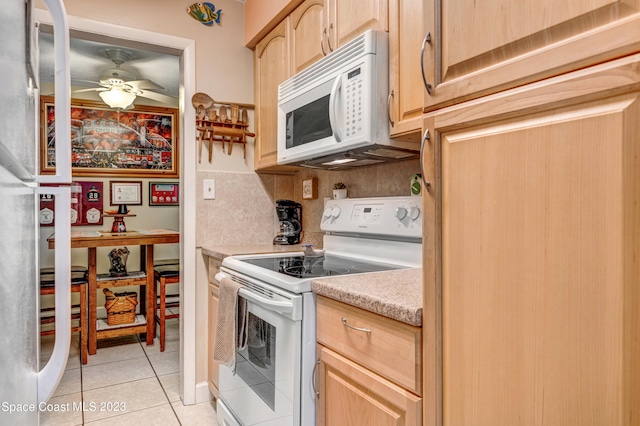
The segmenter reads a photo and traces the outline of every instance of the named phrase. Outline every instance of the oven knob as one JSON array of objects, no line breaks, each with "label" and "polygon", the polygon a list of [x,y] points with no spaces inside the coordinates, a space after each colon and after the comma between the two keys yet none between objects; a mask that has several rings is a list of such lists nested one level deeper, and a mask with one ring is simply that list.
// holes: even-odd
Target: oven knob
[{"label": "oven knob", "polygon": [[409,218],[413,221],[415,221],[420,215],[420,209],[417,207],[411,207],[408,212]]},{"label": "oven knob", "polygon": [[395,217],[399,220],[401,220],[405,218],[407,214],[407,209],[403,207],[397,207],[395,211]]},{"label": "oven knob", "polygon": [[332,209],[328,207],[324,209],[323,216],[328,218],[331,217]]},{"label": "oven knob", "polygon": [[334,206],[332,210],[331,211],[331,215],[334,219],[340,216],[341,210],[338,206]]}]

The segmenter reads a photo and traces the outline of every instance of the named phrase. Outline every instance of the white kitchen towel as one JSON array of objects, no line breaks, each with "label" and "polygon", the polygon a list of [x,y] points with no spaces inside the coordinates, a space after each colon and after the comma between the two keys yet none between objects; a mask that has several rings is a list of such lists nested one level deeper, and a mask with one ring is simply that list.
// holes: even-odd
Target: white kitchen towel
[{"label": "white kitchen towel", "polygon": [[[214,360],[229,367],[234,375],[235,374],[236,364],[236,350],[237,342],[241,343],[240,335],[246,335],[246,320],[241,320],[243,329],[238,329],[238,315],[239,311],[245,317],[248,313],[246,306],[246,300],[238,295],[241,285],[228,278],[223,278],[220,284],[218,296],[218,309],[214,350]],[[245,305],[239,309],[239,304]]]}]

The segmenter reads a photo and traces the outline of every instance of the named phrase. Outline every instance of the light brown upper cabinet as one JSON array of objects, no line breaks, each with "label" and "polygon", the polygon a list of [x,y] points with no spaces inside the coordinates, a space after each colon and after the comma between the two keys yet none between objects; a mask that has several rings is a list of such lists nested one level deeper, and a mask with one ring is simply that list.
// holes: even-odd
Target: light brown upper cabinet
[{"label": "light brown upper cabinet", "polygon": [[369,29],[389,31],[387,1],[371,0],[348,1],[344,0],[306,0],[289,15],[292,75],[298,73],[341,46]]},{"label": "light brown upper cabinet", "polygon": [[[436,199],[436,231],[429,233],[422,266],[425,271],[425,353],[442,360],[440,372],[432,370],[437,364],[426,356],[425,414],[428,425],[435,421],[435,411],[441,409],[442,425],[592,425],[631,426],[640,416],[640,225],[640,53],[428,113],[424,125],[431,133],[422,161],[428,178],[436,183],[432,191],[424,196],[425,213]],[[440,386],[441,398],[437,398],[432,386]],[[434,301],[441,300],[441,313]]]},{"label": "light brown upper cabinet", "polygon": [[291,54],[292,74],[296,74],[311,65],[324,56],[321,44],[323,43],[322,34],[325,19],[324,0],[307,0],[292,12],[289,17],[291,29]]},{"label": "light brown upper cabinet", "polygon": [[278,84],[290,77],[289,47],[288,38],[288,16],[256,45],[254,56],[256,120],[256,139],[254,147],[254,165],[256,171],[271,171],[286,170],[291,168],[277,166],[277,116]]},{"label": "light brown upper cabinet", "polygon": [[444,106],[551,77],[640,51],[640,0],[593,0],[589,1],[525,0],[503,2],[492,0],[425,0],[425,22],[428,26],[422,34],[431,33],[431,42],[426,44],[423,60],[426,80],[432,87],[430,95],[423,88],[425,112]]},{"label": "light brown upper cabinet", "polygon": [[326,0],[325,9],[325,25],[323,29],[322,36],[324,49],[327,54],[368,30],[372,29],[388,31],[388,0]]},{"label": "light brown upper cabinet", "polygon": [[421,42],[425,33],[425,26],[422,13],[424,0],[389,0],[389,95],[388,99],[389,109],[390,131],[391,137],[404,140],[419,141],[421,131],[424,96],[423,95],[424,89],[421,82],[420,59]]}]

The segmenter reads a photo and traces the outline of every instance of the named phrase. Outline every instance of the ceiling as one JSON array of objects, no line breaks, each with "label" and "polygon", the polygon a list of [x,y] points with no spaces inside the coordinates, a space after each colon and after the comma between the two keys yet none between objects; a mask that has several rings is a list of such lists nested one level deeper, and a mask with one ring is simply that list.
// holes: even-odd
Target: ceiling
[{"label": "ceiling", "polygon": [[[121,49],[129,54],[130,59],[121,65],[122,69],[132,72],[138,80],[147,79],[163,87],[152,91],[176,98],[175,105],[163,105],[177,108],[180,76],[179,71],[179,52],[161,51],[161,48],[123,40],[101,38],[87,33],[73,32],[70,41],[70,61],[72,92],[72,97],[101,100],[97,92],[93,91],[75,95],[72,90],[99,87],[100,74],[103,70],[115,68],[115,64],[107,57],[106,51],[110,49]],[[43,87],[42,95],[53,95],[52,86],[46,83],[53,83],[54,67],[53,35],[43,26],[39,39],[39,61],[41,86]],[[161,105],[156,102],[146,98],[138,97],[133,104],[154,105]]]}]

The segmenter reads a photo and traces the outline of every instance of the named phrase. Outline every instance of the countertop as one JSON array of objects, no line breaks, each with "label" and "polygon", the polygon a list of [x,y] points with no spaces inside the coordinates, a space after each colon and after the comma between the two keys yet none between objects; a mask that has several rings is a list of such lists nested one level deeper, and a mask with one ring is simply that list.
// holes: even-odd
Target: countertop
[{"label": "countertop", "polygon": [[412,268],[399,270],[340,276],[312,281],[312,292],[393,319],[412,325],[421,327],[422,323],[422,268]]},{"label": "countertop", "polygon": [[304,249],[300,244],[296,245],[274,245],[270,243],[266,244],[231,245],[221,245],[202,247],[202,254],[220,259],[231,255],[250,254],[276,253],[287,252],[302,252]]}]

